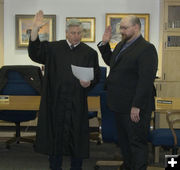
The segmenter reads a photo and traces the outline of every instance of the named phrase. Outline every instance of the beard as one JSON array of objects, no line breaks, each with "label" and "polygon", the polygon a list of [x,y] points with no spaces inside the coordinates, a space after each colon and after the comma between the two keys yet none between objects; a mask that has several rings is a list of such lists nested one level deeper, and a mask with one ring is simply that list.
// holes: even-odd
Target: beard
[{"label": "beard", "polygon": [[127,41],[133,38],[133,37],[135,33],[133,32],[131,32],[131,33],[127,35],[128,34],[121,34],[122,36],[122,40],[126,42]]},{"label": "beard", "polygon": [[132,38],[132,35],[128,35],[130,36],[123,34],[122,35],[122,40],[126,42],[127,41]]}]

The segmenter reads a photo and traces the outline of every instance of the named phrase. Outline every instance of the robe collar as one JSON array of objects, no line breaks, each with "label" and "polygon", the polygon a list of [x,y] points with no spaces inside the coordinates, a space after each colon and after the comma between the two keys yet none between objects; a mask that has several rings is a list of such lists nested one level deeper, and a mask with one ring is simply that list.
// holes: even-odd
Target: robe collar
[{"label": "robe collar", "polygon": [[[67,38],[66,40],[67,42],[70,48],[71,48],[71,44],[72,45],[68,40]],[[78,44],[74,45],[74,47],[78,46],[80,43],[80,41]]]}]

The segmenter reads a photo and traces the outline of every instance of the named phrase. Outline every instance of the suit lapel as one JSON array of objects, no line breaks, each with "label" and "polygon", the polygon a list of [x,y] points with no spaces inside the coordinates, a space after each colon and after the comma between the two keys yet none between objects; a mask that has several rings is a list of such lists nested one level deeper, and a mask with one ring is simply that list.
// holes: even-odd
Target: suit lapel
[{"label": "suit lapel", "polygon": [[[123,50],[116,61],[115,60],[115,55],[114,57],[114,61],[112,67],[112,68],[118,64],[120,62],[127,52],[131,51],[136,45],[138,42],[139,44],[139,42],[142,38],[142,36],[141,36],[136,40],[134,41],[136,42],[134,42],[124,50]],[[120,48],[118,47],[120,52],[120,50],[121,50],[124,44],[123,42],[121,45],[120,43],[121,47]]]},{"label": "suit lapel", "polygon": [[114,65],[116,61],[116,57],[119,53],[122,48],[123,48],[124,42],[125,41],[120,41],[122,42],[118,43],[114,51],[113,52],[112,61],[112,65]]}]

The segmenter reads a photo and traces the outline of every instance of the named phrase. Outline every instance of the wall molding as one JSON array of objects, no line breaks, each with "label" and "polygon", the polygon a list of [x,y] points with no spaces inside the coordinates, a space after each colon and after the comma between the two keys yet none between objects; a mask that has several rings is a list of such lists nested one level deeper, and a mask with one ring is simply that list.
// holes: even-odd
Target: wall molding
[{"label": "wall molding", "polygon": [[0,36],[0,68],[4,63],[4,0],[0,0],[0,31],[1,29]]}]

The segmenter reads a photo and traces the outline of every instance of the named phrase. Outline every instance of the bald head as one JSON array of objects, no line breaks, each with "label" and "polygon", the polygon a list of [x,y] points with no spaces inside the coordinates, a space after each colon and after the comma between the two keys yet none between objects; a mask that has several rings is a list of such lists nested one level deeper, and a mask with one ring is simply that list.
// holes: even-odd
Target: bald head
[{"label": "bald head", "polygon": [[121,20],[120,25],[120,32],[122,36],[122,40],[128,41],[127,42],[132,40],[138,37],[141,33],[141,24],[139,18],[133,15],[129,15],[125,17]]},{"label": "bald head", "polygon": [[139,27],[139,31],[141,28],[141,24],[140,20],[137,16],[133,15],[129,15],[125,17],[121,20],[121,22],[125,22],[128,23],[132,25],[136,25],[136,23]]}]

